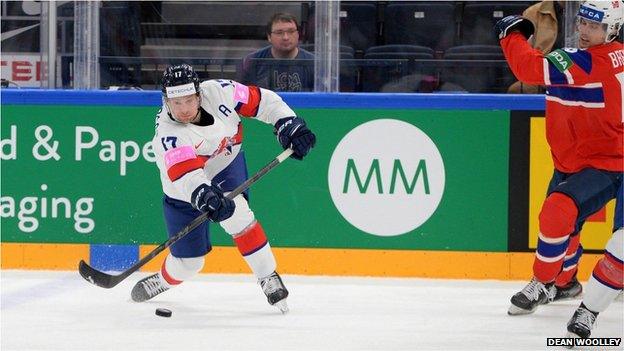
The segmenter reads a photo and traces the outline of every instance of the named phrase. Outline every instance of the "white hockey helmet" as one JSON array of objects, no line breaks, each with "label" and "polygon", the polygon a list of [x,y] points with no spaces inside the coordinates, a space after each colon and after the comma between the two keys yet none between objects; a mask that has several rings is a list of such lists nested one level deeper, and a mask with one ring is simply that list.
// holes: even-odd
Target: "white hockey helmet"
[{"label": "white hockey helmet", "polygon": [[598,0],[588,0],[581,3],[578,14],[578,17],[583,18],[587,20],[604,24],[606,27],[606,33],[605,42],[611,42],[617,37],[624,20],[624,4],[622,0],[597,1]]}]

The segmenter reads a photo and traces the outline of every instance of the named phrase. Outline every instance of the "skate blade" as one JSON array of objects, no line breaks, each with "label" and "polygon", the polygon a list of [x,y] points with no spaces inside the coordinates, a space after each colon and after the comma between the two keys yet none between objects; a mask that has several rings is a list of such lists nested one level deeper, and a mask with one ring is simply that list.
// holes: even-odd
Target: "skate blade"
[{"label": "skate blade", "polygon": [[508,315],[522,315],[529,314],[533,313],[536,309],[536,308],[529,310],[523,309],[512,304],[509,308],[508,311]]},{"label": "skate blade", "polygon": [[282,299],[282,300],[275,303],[274,306],[278,308],[282,314],[285,314],[289,312],[289,308],[287,304],[286,299]]}]

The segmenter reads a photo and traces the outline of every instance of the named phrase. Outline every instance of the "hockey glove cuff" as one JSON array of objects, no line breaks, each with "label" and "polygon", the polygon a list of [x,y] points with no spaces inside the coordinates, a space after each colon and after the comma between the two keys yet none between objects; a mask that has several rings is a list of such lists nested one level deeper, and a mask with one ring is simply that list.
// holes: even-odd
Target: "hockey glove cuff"
[{"label": "hockey glove cuff", "polygon": [[494,32],[499,41],[501,40],[514,31],[519,31],[527,40],[535,31],[533,23],[530,20],[518,15],[511,15],[505,17],[501,19],[495,24],[494,28]]},{"label": "hockey glove cuff", "polygon": [[297,117],[289,117],[280,119],[276,122],[274,131],[280,144],[284,149],[291,148],[293,151],[292,157],[296,159],[301,160],[307,155],[311,148],[315,146],[316,140],[316,136],[311,130],[307,128],[305,121],[301,118]]},{"label": "hockey glove cuff", "polygon": [[226,198],[218,187],[205,184],[201,184],[198,188],[194,190],[191,196],[191,203],[192,207],[202,212],[207,212],[210,220],[214,222],[219,222],[229,218],[233,215],[235,208],[235,204],[233,200]]}]

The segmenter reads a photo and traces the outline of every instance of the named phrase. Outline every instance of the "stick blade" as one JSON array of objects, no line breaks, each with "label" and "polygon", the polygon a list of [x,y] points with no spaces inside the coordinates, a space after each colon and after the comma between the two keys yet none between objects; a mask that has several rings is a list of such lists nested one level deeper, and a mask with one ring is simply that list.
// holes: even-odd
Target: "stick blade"
[{"label": "stick blade", "polygon": [[111,288],[117,285],[119,281],[116,281],[115,276],[110,275],[97,270],[90,266],[82,259],[79,264],[79,272],[82,277],[87,281],[97,286],[104,288]]}]

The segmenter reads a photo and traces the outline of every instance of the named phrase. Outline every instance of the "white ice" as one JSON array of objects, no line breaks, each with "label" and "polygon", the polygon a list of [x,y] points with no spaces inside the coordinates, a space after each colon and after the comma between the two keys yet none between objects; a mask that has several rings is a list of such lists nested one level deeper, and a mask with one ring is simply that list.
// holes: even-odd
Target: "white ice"
[{"label": "white ice", "polygon": [[[564,337],[566,323],[580,302],[573,300],[542,306],[532,315],[510,317],[506,313],[511,295],[522,288],[525,282],[418,279],[321,277],[284,275],[283,279],[290,291],[289,301],[290,313],[283,315],[274,307],[268,305],[259,287],[251,275],[201,275],[145,303],[132,303],[129,298],[131,287],[146,273],[136,273],[114,288],[107,290],[89,284],[74,272],[18,271],[0,271],[1,296],[0,333],[2,350],[290,350],[450,350],[457,349],[490,350],[555,350],[564,348],[546,346],[546,337]],[[623,303],[617,300],[601,315],[592,336],[622,338],[624,333]],[[159,306],[174,311],[171,318],[157,317],[154,312]]]}]

